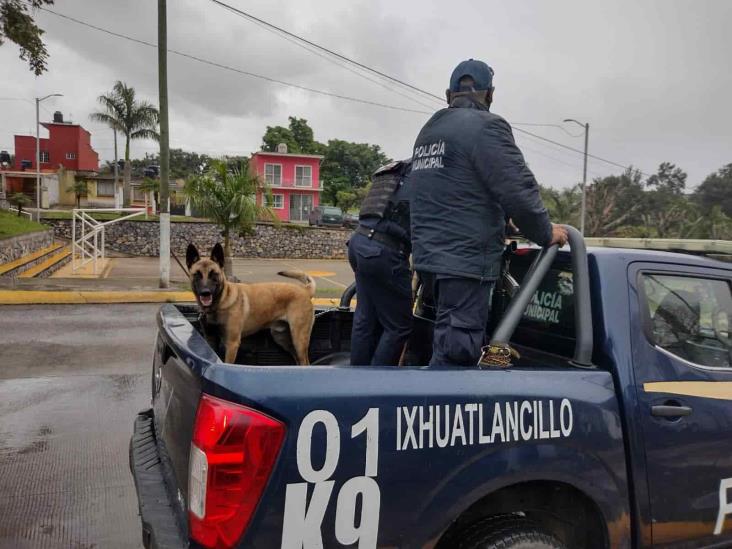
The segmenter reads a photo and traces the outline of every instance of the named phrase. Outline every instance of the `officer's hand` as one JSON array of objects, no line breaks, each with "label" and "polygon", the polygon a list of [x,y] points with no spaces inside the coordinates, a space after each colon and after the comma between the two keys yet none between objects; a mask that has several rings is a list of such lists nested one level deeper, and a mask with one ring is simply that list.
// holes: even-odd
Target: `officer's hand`
[{"label": "officer's hand", "polygon": [[549,245],[557,244],[561,247],[567,243],[568,237],[568,232],[564,226],[552,223],[552,238]]}]

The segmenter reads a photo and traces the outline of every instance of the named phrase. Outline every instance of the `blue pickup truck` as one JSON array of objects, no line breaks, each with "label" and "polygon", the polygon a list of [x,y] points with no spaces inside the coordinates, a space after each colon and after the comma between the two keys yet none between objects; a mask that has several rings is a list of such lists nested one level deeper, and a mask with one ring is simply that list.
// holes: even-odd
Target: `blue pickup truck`
[{"label": "blue pickup truck", "polygon": [[429,351],[429,320],[417,317],[405,367],[360,367],[347,365],[351,326],[350,293],[337,308],[317,311],[310,352],[314,366],[300,368],[264,331],[244,341],[235,364],[225,364],[201,335],[196,308],[169,304],[160,308],[152,374],[152,408],[137,415],[130,447],[130,463],[138,496],[145,547],[232,547],[310,549],[349,547],[502,549],[656,547],[732,547],[732,294],[732,266],[726,262],[688,254],[601,248],[586,248],[578,232],[571,229],[571,249],[520,247],[508,257],[504,284],[494,294],[493,343],[509,342],[520,354],[507,369],[424,367]]}]

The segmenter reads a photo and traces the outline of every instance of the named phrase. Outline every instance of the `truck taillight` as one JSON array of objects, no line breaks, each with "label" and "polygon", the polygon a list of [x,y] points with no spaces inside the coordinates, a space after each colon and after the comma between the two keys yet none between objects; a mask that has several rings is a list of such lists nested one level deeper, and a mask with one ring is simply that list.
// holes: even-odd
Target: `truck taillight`
[{"label": "truck taillight", "polygon": [[285,426],[281,422],[254,410],[203,394],[199,403],[194,426],[189,463],[188,507],[190,537],[205,547],[231,547],[235,545],[246,529],[257,505],[274,465],[285,435]]}]

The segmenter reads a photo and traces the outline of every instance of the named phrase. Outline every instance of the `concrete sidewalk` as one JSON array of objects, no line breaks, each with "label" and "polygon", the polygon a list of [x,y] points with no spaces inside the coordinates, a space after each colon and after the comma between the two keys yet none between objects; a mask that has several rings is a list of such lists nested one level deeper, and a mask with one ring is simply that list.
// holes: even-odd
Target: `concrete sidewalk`
[{"label": "concrete sidewalk", "polygon": [[[51,278],[33,279],[0,279],[0,304],[109,303],[130,303],[186,301],[194,301],[186,274],[175,261],[171,261],[171,283],[169,289],[161,290],[158,283],[159,258],[141,257],[126,258],[110,258],[97,278],[72,276],[70,266]],[[343,291],[353,280],[353,274],[347,261],[343,260],[240,259],[234,259],[234,275],[242,282],[267,282],[274,281],[298,283],[276,275],[279,270],[293,269],[305,271],[317,280],[316,303],[324,305],[336,304]]]}]

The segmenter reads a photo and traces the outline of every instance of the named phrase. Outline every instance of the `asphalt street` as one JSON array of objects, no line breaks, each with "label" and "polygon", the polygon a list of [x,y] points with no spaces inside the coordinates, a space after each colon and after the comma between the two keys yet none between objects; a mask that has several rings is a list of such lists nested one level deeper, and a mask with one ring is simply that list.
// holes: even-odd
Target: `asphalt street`
[{"label": "asphalt street", "polygon": [[128,468],[128,445],[135,413],[148,405],[150,392],[150,365],[155,333],[155,315],[159,305],[58,305],[54,306],[0,306],[0,548],[141,548],[140,528],[134,484]]}]

